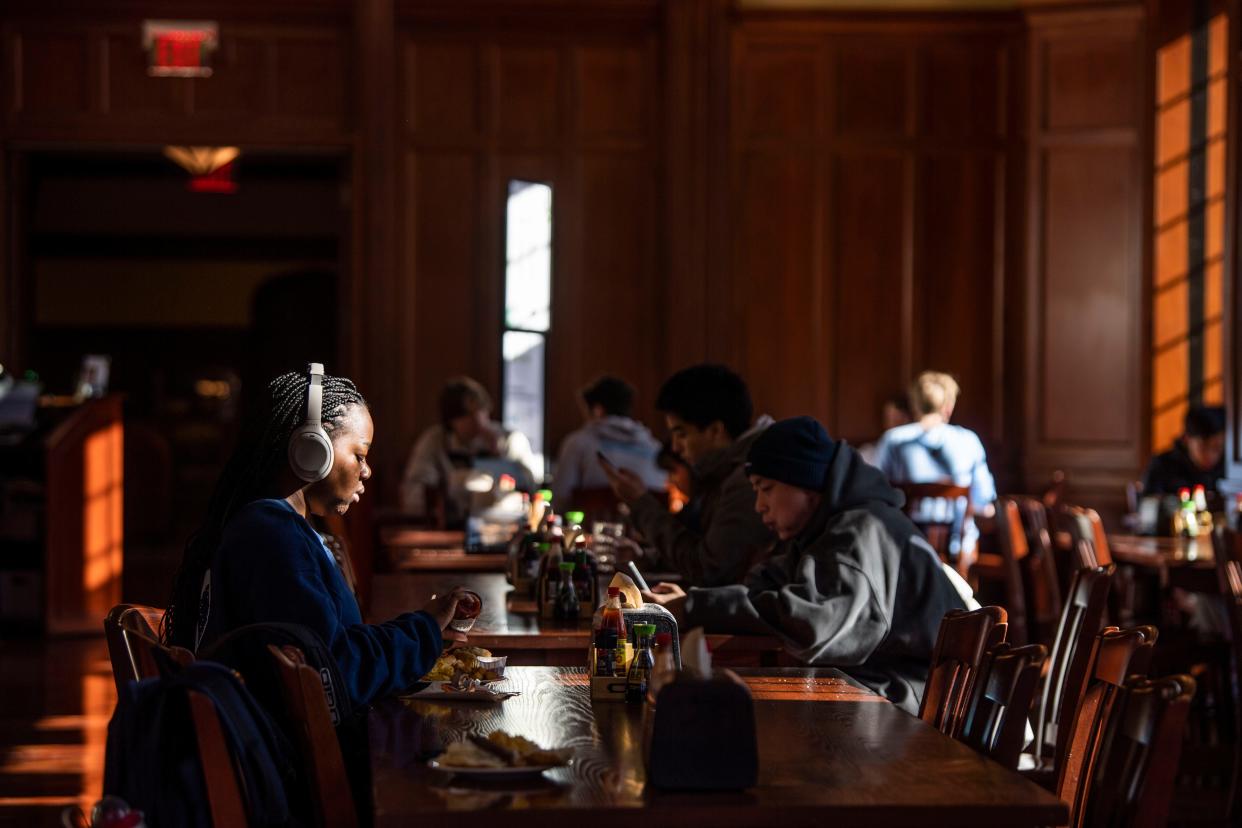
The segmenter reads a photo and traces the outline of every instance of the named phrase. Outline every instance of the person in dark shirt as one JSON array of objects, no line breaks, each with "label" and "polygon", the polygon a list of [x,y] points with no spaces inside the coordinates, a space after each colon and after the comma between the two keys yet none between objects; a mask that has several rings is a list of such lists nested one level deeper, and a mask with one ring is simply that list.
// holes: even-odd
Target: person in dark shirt
[{"label": "person in dark shirt", "polygon": [[247,624],[274,622],[299,623],[319,635],[336,660],[352,700],[361,706],[408,687],[429,671],[442,650],[445,630],[456,608],[459,589],[433,599],[423,610],[403,614],[382,624],[364,624],[357,603],[333,557],[308,521],[308,515],[343,514],[361,497],[371,473],[367,460],[374,427],[367,404],[350,380],[322,375],[321,422],[333,450],[325,476],[308,483],[293,470],[295,449],[289,438],[307,421],[309,373],[286,373],[270,382],[266,409],[251,418],[213,493],[204,523],[187,544],[161,630],[166,643],[198,652],[229,632]]},{"label": "person in dark shirt", "polygon": [[666,504],[652,495],[641,477],[629,469],[601,465],[617,498],[629,504],[632,520],[647,542],[642,565],[645,569],[676,572],[693,586],[713,586],[739,583],[752,563],[758,559],[772,538],[752,508],[753,495],[743,470],[747,449],[773,420],[765,415],[753,420],[753,403],[744,380],[724,365],[702,364],[683,369],[664,382],[655,405],[664,414],[674,450],[692,470],[692,499],[678,515],[670,513]]},{"label": "person in dark shirt", "polygon": [[1172,449],[1153,457],[1143,477],[1143,495],[1177,494],[1180,489],[1203,485],[1208,492],[1215,492],[1218,481],[1224,477],[1225,418],[1222,407],[1192,407],[1184,418],[1184,433]]},{"label": "person in dark shirt", "polygon": [[941,619],[947,611],[967,608],[967,600],[921,534],[901,510],[903,495],[846,443],[832,440],[816,419],[801,416],[773,424],[753,442],[744,467],[754,490],[754,509],[779,539],[770,558],[753,568],[740,585],[691,589],[688,594],[675,585],[657,584],[645,599],[666,605],[685,629],[699,625],[709,632],[778,636],[791,654],[809,665],[836,666],[908,711],[917,713]]}]

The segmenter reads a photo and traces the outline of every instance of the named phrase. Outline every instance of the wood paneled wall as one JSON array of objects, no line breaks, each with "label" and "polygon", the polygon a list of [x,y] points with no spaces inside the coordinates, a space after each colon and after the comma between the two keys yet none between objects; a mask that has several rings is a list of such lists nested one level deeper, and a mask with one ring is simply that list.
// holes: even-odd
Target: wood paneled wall
[{"label": "wood paneled wall", "polygon": [[426,9],[403,16],[399,42],[401,272],[409,288],[402,298],[403,340],[412,344],[413,364],[406,376],[402,410],[414,414],[402,423],[401,444],[410,445],[418,429],[436,421],[436,397],[443,380],[455,374],[472,374],[495,392],[500,390],[504,276],[504,215],[510,179],[546,181],[553,187],[552,325],[548,340],[547,439],[553,451],[564,435],[581,423],[576,391],[603,371],[624,376],[640,389],[647,416],[661,375],[665,312],[660,302],[661,152],[659,6],[633,3],[623,14],[583,15],[550,32],[537,20],[518,19],[501,31],[475,20],[459,22],[453,9],[434,15]]},{"label": "wood paneled wall", "polygon": [[[876,437],[880,402],[922,368],[949,369],[963,381],[958,420],[980,432],[1006,489],[1037,485],[1053,468],[1065,468],[1087,496],[1117,497],[1144,461],[1148,382],[1145,229],[1151,98],[1143,5],[1136,0],[1081,12],[1072,4],[1030,4],[1040,10],[965,14],[739,11],[731,0],[460,0],[287,0],[145,3],[66,0],[68,14],[32,0],[12,0],[0,15],[3,39],[3,185],[13,189],[13,149],[73,141],[78,144],[232,143],[295,150],[324,146],[352,154],[353,233],[341,307],[346,360],[377,407],[382,500],[390,501],[409,441],[432,419],[442,379],[463,371],[499,388],[505,186],[513,176],[551,181],[555,191],[553,329],[550,335],[548,443],[577,425],[575,390],[598,371],[617,372],[641,388],[640,413],[657,425],[651,406],[659,382],[672,370],[705,358],[729,361],[749,378],[759,408],[779,416],[810,412],[852,442]],[[222,48],[210,81],[148,80],[135,42],[143,16],[220,19]],[[3,237],[8,321],[22,321],[15,239]],[[20,353],[21,335],[8,326],[9,354]]]},{"label": "wood paneled wall", "polygon": [[857,443],[878,437],[881,404],[925,368],[956,374],[964,390],[956,420],[978,431],[996,455],[1007,442],[1005,301],[1019,285],[1005,264],[1018,224],[1009,207],[1020,150],[1020,30],[1014,18],[948,19],[896,26],[890,20],[863,26],[845,19],[745,19],[734,30],[732,55],[731,208],[732,264],[718,295],[726,321],[715,354],[738,366],[749,379],[759,405],[779,417],[809,412],[822,418],[831,432]]},{"label": "wood paneled wall", "polygon": [[1059,468],[1066,471],[1078,497],[1109,505],[1121,502],[1124,483],[1139,471],[1147,448],[1149,371],[1146,363],[1148,258],[1145,230],[1150,201],[1150,181],[1146,173],[1150,132],[1151,98],[1142,8],[1135,6],[1090,12],[1060,11],[1030,16],[1028,111],[1029,115],[1026,358],[1027,369],[1025,466],[1028,478],[1038,479]]}]

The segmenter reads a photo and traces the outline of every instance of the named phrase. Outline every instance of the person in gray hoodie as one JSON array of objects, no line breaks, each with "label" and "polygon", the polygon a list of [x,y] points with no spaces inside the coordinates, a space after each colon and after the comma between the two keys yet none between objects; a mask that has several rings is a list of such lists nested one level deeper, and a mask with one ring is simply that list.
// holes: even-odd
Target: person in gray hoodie
[{"label": "person in gray hoodie", "polygon": [[566,436],[560,446],[553,481],[553,502],[560,511],[576,508],[574,493],[580,489],[608,487],[609,483],[597,457],[601,452],[618,466],[629,469],[639,476],[648,490],[664,490],[668,474],[655,463],[661,445],[643,424],[631,418],[635,390],[627,382],[612,376],[602,376],[582,390],[581,399],[587,420],[584,426]]},{"label": "person in gray hoodie", "polygon": [[832,439],[814,418],[800,417],[777,422],[753,442],[745,467],[755,494],[754,509],[779,538],[772,556],[749,572],[742,585],[684,591],[670,584],[657,584],[645,598],[665,605],[678,617],[683,629],[700,626],[709,632],[779,636],[790,653],[808,665],[837,667],[913,714],[917,712],[941,619],[948,611],[968,608],[960,592],[945,573],[938,556],[901,510],[904,498],[849,445]]},{"label": "person in gray hoodie", "polygon": [[616,496],[630,505],[632,521],[645,538],[647,554],[639,563],[643,568],[676,572],[691,586],[716,586],[740,583],[748,568],[760,559],[773,538],[753,508],[753,494],[743,468],[750,445],[773,420],[765,415],[752,424],[753,406],[745,381],[723,365],[701,364],[682,370],[666,381],[658,394],[656,406],[665,416],[674,451],[692,468],[692,499],[678,515],[672,515],[631,470],[602,464]]}]

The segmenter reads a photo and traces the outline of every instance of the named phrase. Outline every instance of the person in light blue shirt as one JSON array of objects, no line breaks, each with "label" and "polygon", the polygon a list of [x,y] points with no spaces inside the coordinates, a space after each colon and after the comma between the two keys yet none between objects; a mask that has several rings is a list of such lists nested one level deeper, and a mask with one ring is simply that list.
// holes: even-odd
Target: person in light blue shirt
[{"label": "person in light blue shirt", "polygon": [[951,483],[969,488],[969,497],[954,503],[931,500],[924,501],[914,519],[917,524],[920,517],[930,521],[946,520],[948,510],[952,510],[954,529],[950,551],[955,555],[973,552],[979,534],[971,515],[992,515],[997,494],[982,442],[972,430],[949,424],[959,392],[958,383],[948,374],[929,371],[921,374],[910,387],[910,406],[916,421],[888,430],[881,438],[875,452],[875,464],[892,483]]}]

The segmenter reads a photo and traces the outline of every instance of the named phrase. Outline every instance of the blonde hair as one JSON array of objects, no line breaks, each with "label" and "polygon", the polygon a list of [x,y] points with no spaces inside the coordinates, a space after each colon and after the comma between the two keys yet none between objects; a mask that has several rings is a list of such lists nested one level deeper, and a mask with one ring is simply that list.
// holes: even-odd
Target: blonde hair
[{"label": "blonde hair", "polygon": [[940,412],[949,406],[953,406],[956,402],[960,389],[955,379],[949,374],[932,371],[925,371],[919,375],[910,387],[909,397],[912,413],[918,417]]}]

